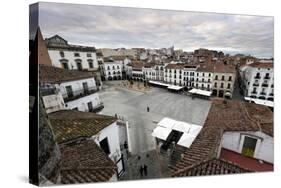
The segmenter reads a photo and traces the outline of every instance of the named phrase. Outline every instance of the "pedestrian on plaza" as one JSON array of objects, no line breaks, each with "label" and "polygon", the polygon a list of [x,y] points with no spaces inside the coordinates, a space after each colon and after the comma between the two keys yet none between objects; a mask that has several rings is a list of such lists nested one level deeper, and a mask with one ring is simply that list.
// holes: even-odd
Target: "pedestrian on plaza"
[{"label": "pedestrian on plaza", "polygon": [[147,112],[149,112],[149,106],[147,106]]},{"label": "pedestrian on plaza", "polygon": [[139,171],[142,178],[143,174],[144,170],[142,166],[140,166]]},{"label": "pedestrian on plaza", "polygon": [[144,163],[143,169],[145,177],[146,175],[147,177],[147,167]]}]

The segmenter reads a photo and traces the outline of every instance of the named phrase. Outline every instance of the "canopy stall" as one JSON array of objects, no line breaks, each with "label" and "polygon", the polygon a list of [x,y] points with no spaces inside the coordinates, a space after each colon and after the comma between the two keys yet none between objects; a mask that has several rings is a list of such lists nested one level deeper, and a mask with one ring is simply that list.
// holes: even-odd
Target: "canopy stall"
[{"label": "canopy stall", "polygon": [[168,85],[168,89],[169,89],[173,90],[178,91],[184,88],[183,86],[170,85],[169,87]]},{"label": "canopy stall", "polygon": [[266,106],[271,107],[273,108],[274,106],[274,102],[266,100],[258,99],[256,99],[248,97],[244,97],[245,100],[250,102],[254,102],[256,104],[262,105]]},{"label": "canopy stall", "polygon": [[194,94],[201,95],[205,96],[210,97],[212,93],[211,91],[207,91],[199,89],[194,88],[190,90],[189,93]]},{"label": "canopy stall", "polygon": [[161,82],[149,80],[149,83],[152,84],[164,87],[168,87],[171,85],[167,84]]},{"label": "canopy stall", "polygon": [[159,123],[158,123],[156,128],[153,131],[152,136],[160,139],[166,141],[169,135],[173,130],[176,131],[181,132],[183,133],[177,144],[185,147],[189,148],[197,136],[200,132],[202,128],[202,126],[189,123],[180,121],[177,121],[173,119],[164,117]]}]

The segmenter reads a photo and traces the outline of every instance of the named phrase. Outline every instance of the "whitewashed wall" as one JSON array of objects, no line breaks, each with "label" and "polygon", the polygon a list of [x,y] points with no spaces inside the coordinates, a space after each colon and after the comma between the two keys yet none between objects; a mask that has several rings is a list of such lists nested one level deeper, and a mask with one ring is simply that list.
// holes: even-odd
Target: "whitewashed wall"
[{"label": "whitewashed wall", "polygon": [[255,138],[259,137],[263,139],[258,139],[254,155],[254,158],[263,160],[270,163],[274,163],[274,145],[273,138],[261,132],[225,132],[223,136],[222,143],[222,147],[236,152],[241,154],[242,150],[242,147],[244,142],[244,138],[245,134],[247,136],[251,135]]},{"label": "whitewashed wall", "polygon": [[92,78],[90,78],[78,80],[72,81],[64,82],[56,86],[60,89],[59,90],[63,96],[68,94],[67,93],[65,87],[71,85],[72,89],[72,90],[75,94],[75,91],[83,90],[83,82],[87,82],[89,88],[96,87],[96,83],[94,77]]},{"label": "whitewashed wall", "polygon": [[[82,64],[83,69],[87,69],[91,70],[89,66],[88,59],[92,59],[93,61],[93,70],[94,70],[98,69],[98,65],[96,53],[94,52],[84,52],[75,51],[76,52],[80,53],[80,57],[76,57],[74,56],[74,51],[68,51],[64,50],[50,50],[49,48],[48,52],[52,62],[52,65],[56,67],[63,68],[61,63],[60,60],[63,59],[67,59],[68,61],[69,70],[70,69],[78,70],[77,65],[75,61],[75,59],[80,59],[82,60],[81,64]],[[63,51],[65,56],[63,57],[60,56],[60,51]],[[93,57],[87,57],[87,53],[91,53],[91,56]]]},{"label": "whitewashed wall", "polygon": [[110,149],[110,153],[109,156],[113,161],[117,162],[117,160],[121,158],[121,153],[119,137],[119,131],[118,126],[115,121],[114,123],[113,123],[109,126],[105,128],[98,133],[98,135],[95,135],[93,138],[98,145],[99,145],[99,142],[106,138],[108,139],[108,144]]},{"label": "whitewashed wall", "polygon": [[56,94],[44,96],[42,98],[44,105],[45,108],[47,113],[55,112],[56,111],[65,109],[65,104],[61,94],[59,93],[57,94]]},{"label": "whitewashed wall", "polygon": [[93,108],[97,108],[96,107],[100,106],[101,102],[99,97],[97,93],[96,93],[86,96],[70,101],[66,103],[66,107],[67,109],[71,109],[78,108],[79,111],[83,111],[85,112],[89,111],[87,103],[92,102],[92,104]]}]

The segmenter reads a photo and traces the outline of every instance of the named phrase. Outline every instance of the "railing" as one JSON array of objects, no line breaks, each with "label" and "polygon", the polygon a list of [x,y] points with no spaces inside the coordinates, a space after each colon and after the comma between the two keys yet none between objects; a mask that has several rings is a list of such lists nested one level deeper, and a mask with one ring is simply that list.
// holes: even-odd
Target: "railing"
[{"label": "railing", "polygon": [[268,84],[264,83],[263,82],[262,87],[268,87]]},{"label": "railing", "polygon": [[274,96],[274,94],[272,93],[270,93],[269,96]]},{"label": "railing", "polygon": [[259,86],[259,83],[254,83],[253,86]]},{"label": "railing", "polygon": [[97,92],[98,90],[98,88],[96,87],[91,87],[87,89],[77,90],[73,91],[72,93],[66,94],[63,95],[64,101],[67,102],[78,99],[79,98],[93,94]]},{"label": "railing", "polygon": [[270,79],[270,77],[269,76],[265,76],[264,79]]},{"label": "railing", "polygon": [[262,92],[261,91],[260,95],[266,95],[266,93]]},{"label": "railing", "polygon": [[256,91],[252,91],[251,94],[257,94],[257,92]]},{"label": "railing", "polygon": [[53,94],[57,94],[57,89],[55,88],[40,88],[40,92],[42,96],[53,95]]}]

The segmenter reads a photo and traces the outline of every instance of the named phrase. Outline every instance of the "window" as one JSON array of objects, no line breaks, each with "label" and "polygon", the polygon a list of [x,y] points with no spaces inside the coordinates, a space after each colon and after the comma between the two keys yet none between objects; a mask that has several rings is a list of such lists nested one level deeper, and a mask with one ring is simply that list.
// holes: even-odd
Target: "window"
[{"label": "window", "polygon": [[62,66],[63,68],[68,70],[69,68],[68,63],[62,63]]},{"label": "window", "polygon": [[215,78],[215,80],[218,80],[218,75],[216,75]]},{"label": "window", "polygon": [[80,57],[80,54],[76,52],[75,54],[74,52],[74,57]]},{"label": "window", "polygon": [[83,83],[83,87],[84,93],[88,93],[89,91],[87,82],[83,82],[82,85]]},{"label": "window", "polygon": [[224,83],[221,83],[221,88],[225,87],[224,86]]},{"label": "window", "polygon": [[87,53],[87,57],[92,57],[91,53]]},{"label": "window", "polygon": [[63,51],[60,51],[60,55],[61,57],[65,57],[65,55]]},{"label": "window", "polygon": [[204,72],[203,74],[203,78],[205,76]]},{"label": "window", "polygon": [[229,81],[232,81],[232,76],[229,76]]},{"label": "window", "polygon": [[254,155],[255,150],[257,142],[257,139],[250,137],[246,136],[245,135],[243,144],[242,149],[242,155],[248,156],[249,157],[253,157]]},{"label": "window", "polygon": [[214,87],[217,87],[217,82],[215,82]]},{"label": "window", "polygon": [[78,70],[82,70],[83,68],[82,67],[82,63],[78,62],[77,63],[77,68]]},{"label": "window", "polygon": [[100,142],[100,146],[104,152],[108,155],[110,154],[110,150],[108,142],[108,140],[109,139],[105,138]]},{"label": "window", "polygon": [[93,111],[93,107],[92,102],[88,102],[87,104],[88,108],[88,111],[91,112]]},{"label": "window", "polygon": [[91,62],[89,62],[89,68],[93,68],[93,63]]},{"label": "window", "polygon": [[211,73],[209,73],[209,77],[211,77]]},{"label": "window", "polygon": [[108,65],[107,70],[110,70],[110,67]]},{"label": "window", "polygon": [[222,80],[226,79],[225,78],[224,74],[222,77]]},{"label": "window", "polygon": [[230,89],[231,84],[229,83],[228,82],[227,89]]},{"label": "window", "polygon": [[72,88],[71,86],[66,86],[65,89],[66,87],[67,96],[69,97],[73,97],[73,93]]}]

